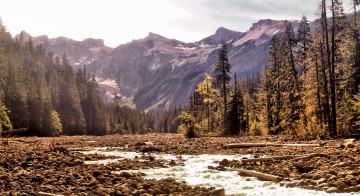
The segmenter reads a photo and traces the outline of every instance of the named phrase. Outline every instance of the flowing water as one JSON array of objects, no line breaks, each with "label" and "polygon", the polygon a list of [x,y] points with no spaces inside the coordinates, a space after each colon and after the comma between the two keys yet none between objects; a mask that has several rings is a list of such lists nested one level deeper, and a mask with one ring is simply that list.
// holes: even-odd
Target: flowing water
[{"label": "flowing water", "polygon": [[[224,159],[233,160],[239,160],[244,157],[251,157],[251,155],[212,155],[208,154],[198,155],[182,155],[160,154],[150,154],[156,159],[174,160],[178,162],[181,158],[184,164],[167,168],[136,170],[131,172],[141,172],[146,174],[145,178],[151,179],[153,178],[158,179],[171,177],[179,181],[186,181],[189,185],[211,187],[224,188],[226,195],[262,195],[267,196],[272,195],[276,196],[281,195],[304,196],[311,195],[357,195],[353,193],[329,194],[322,191],[309,190],[298,188],[288,188],[282,187],[277,183],[266,181],[260,181],[253,177],[245,177],[238,175],[238,173],[234,171],[220,171],[207,168],[211,166],[215,167],[218,166],[218,162]],[[118,158],[112,159],[108,159],[97,161],[87,161],[86,164],[105,164],[125,159],[133,159],[136,157],[141,157],[142,153],[132,152],[125,152],[119,151],[115,148],[111,149],[105,148],[96,148],[90,151],[81,151],[85,154],[93,154],[95,153],[107,156],[115,156]]]}]

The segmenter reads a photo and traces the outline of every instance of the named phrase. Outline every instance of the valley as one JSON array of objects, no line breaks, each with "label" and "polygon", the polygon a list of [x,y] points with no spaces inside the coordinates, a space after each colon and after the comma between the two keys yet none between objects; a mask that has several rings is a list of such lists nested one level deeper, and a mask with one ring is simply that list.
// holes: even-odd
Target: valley
[{"label": "valley", "polygon": [[[180,105],[184,106],[188,105],[188,98],[197,86],[203,79],[205,73],[212,74],[216,63],[219,44],[222,40],[228,44],[229,50],[229,60],[232,66],[231,73],[236,75],[242,80],[262,72],[267,63],[269,55],[269,49],[272,36],[280,34],[284,27],[284,21],[265,19],[253,24],[247,32],[238,32],[223,28],[219,28],[214,34],[194,43],[185,43],[175,39],[171,39],[152,33],[143,39],[132,41],[114,48],[106,47],[103,41],[89,38],[83,41],[78,41],[62,37],[50,39],[46,36],[35,37],[31,38],[35,45],[42,45],[46,50],[51,51],[56,55],[61,56],[65,53],[74,69],[86,67],[87,71],[96,76],[101,89],[101,95],[107,103],[128,103],[129,101],[139,109],[149,111],[164,111]],[[309,24],[312,30],[319,24],[319,20]],[[291,21],[294,29],[298,29],[299,21]],[[29,39],[31,35],[23,32],[23,39]],[[111,85],[103,81],[112,81]],[[15,37],[20,37],[21,33]]]}]

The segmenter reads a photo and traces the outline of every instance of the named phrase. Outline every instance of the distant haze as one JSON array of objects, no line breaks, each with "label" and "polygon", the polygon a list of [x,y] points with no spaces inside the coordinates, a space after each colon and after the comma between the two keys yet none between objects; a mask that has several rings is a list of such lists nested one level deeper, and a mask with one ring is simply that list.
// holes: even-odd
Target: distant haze
[{"label": "distant haze", "polygon": [[[51,38],[63,36],[77,40],[82,40],[88,38],[95,38],[104,39],[106,45],[112,47],[145,37],[151,32],[186,42],[194,42],[212,34],[219,27],[223,27],[237,31],[247,31],[252,24],[260,19],[279,19],[298,20],[305,14],[310,21],[318,17],[314,15],[321,0],[201,0],[107,0],[103,1],[97,0],[8,0],[0,0],[0,15],[5,26],[12,35],[18,34],[22,29],[34,36],[47,35]],[[351,12],[351,0],[343,0],[343,4],[346,12]]]}]

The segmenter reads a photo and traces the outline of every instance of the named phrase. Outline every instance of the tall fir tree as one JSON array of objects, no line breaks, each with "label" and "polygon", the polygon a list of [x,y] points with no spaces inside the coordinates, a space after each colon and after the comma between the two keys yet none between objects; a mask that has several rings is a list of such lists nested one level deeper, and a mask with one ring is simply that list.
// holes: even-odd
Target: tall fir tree
[{"label": "tall fir tree", "polygon": [[[228,107],[227,103],[229,91],[229,85],[231,78],[230,73],[231,75],[231,64],[229,63],[227,45],[224,41],[221,41],[221,46],[218,50],[218,60],[215,66],[214,74],[215,73],[214,85],[218,90],[219,88],[220,95],[222,98],[224,106],[223,115],[223,125],[224,127],[227,123],[227,117]],[[229,130],[224,129],[224,134],[229,134]]]}]

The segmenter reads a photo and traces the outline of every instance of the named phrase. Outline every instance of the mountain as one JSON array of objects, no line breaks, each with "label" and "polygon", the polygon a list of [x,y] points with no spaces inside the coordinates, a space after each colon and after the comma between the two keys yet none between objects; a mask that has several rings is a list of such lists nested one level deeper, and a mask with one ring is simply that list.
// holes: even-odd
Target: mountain
[{"label": "mountain", "polygon": [[[86,64],[88,70],[97,77],[104,99],[109,102],[119,103],[124,102],[134,104],[139,109],[159,111],[179,105],[187,105],[189,96],[203,79],[205,73],[212,73],[217,60],[217,50],[222,39],[228,44],[228,53],[229,61],[232,66],[232,73],[243,79],[262,71],[267,63],[269,49],[271,38],[282,31],[284,21],[268,20],[259,20],[246,32],[238,32],[226,29],[220,28],[212,35],[194,43],[186,43],[173,39],[169,39],[157,34],[151,33],[143,39],[136,40],[119,46],[113,49],[105,46],[102,40],[88,39],[81,41],[76,41],[62,37],[51,39],[45,36],[31,38],[34,44],[42,44],[44,48],[60,56],[65,53],[74,67],[79,68]],[[291,21],[295,30],[299,25],[299,21]],[[313,30],[318,22],[310,23]]]}]

